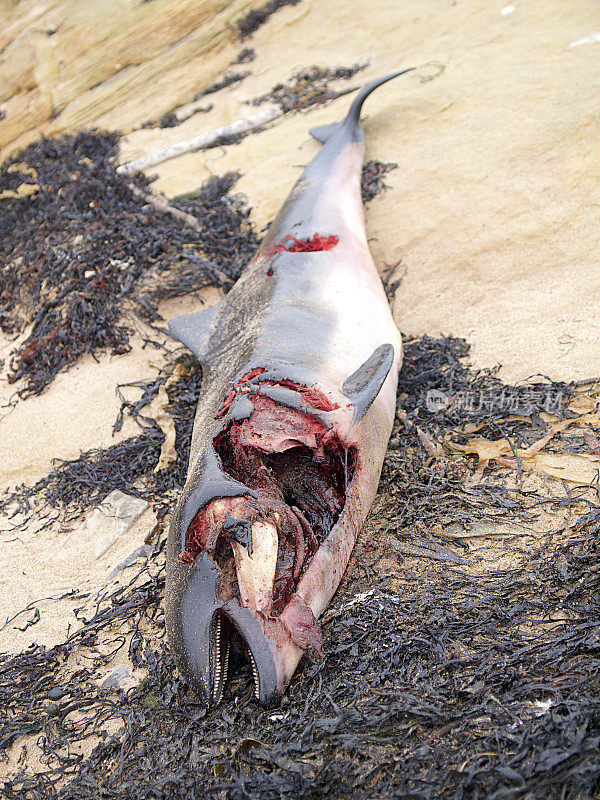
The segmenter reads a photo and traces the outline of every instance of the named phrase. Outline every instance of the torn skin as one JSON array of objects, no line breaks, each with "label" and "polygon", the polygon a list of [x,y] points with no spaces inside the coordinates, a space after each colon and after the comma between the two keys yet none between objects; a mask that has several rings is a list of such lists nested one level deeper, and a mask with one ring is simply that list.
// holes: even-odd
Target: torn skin
[{"label": "torn skin", "polygon": [[[214,499],[198,512],[187,532],[184,551],[179,555],[182,562],[191,563],[203,552],[215,563],[219,572],[218,603],[224,605],[233,600],[274,621],[286,610],[282,622],[294,643],[304,650],[310,647],[322,656],[322,636],[314,615],[295,591],[315,552],[334,526],[344,508],[347,490],[356,471],[356,451],[342,444],[336,432],[308,413],[283,406],[260,394],[250,396],[254,408],[249,417],[241,421],[233,420],[214,438],[213,445],[227,473],[256,493],[257,498],[242,496]],[[337,407],[315,388],[292,386],[308,403],[319,410],[331,410]],[[223,416],[236,395],[265,370],[253,370],[235,385],[218,413]],[[257,385],[274,385],[271,381]]]},{"label": "torn skin", "polygon": [[[214,310],[195,312],[170,323],[171,331],[197,355],[206,370],[206,386],[198,404],[187,478],[169,530],[166,587],[166,629],[182,676],[211,706],[220,701],[226,669],[227,632],[235,628],[245,646],[255,679],[257,697],[264,706],[277,700],[289,683],[307,646],[319,646],[317,621],[340,583],[359,531],[374,498],[396,407],[395,393],[403,346],[369,249],[360,194],[360,171],[364,157],[364,134],[359,122],[363,103],[375,88],[409,70],[402,70],[373,81],[358,94],[344,120],[312,133],[324,145],[309,163],[270,226],[259,257],[252,260],[236,284]],[[291,379],[302,386],[282,385],[281,378]],[[333,398],[340,407],[324,411]],[[266,368],[250,377],[253,366]]]},{"label": "torn skin", "polygon": [[260,386],[278,386],[295,391],[303,398],[306,404],[315,410],[329,412],[339,408],[338,404],[330,400],[324,393],[317,389],[299,385],[290,380],[280,380],[276,381],[265,379],[258,381],[256,380],[267,371],[264,367],[255,368],[233,383],[224,401],[215,416],[217,420],[225,416],[236,396],[244,394],[255,394]]},{"label": "torn skin", "polygon": [[261,256],[266,257],[270,257],[283,252],[297,253],[302,252],[314,252],[327,251],[333,249],[339,242],[339,237],[335,235],[322,236],[316,232],[312,237],[303,240],[296,237],[291,234],[287,234],[279,243],[271,245],[269,248],[258,252],[253,261]]}]

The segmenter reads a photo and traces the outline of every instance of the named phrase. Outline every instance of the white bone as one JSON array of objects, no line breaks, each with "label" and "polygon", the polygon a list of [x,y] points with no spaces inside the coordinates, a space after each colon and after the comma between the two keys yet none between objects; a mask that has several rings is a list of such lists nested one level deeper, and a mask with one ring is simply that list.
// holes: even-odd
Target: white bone
[{"label": "white bone", "polygon": [[266,615],[270,614],[272,606],[272,598],[278,551],[278,536],[276,528],[271,522],[257,521],[252,524],[252,554],[251,558],[245,545],[232,540],[241,605],[249,607],[261,612]]}]

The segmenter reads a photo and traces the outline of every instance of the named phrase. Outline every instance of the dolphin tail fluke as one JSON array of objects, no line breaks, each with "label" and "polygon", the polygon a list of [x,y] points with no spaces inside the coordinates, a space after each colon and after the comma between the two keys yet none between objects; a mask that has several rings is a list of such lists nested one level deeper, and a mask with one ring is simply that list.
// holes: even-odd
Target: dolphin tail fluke
[{"label": "dolphin tail fluke", "polygon": [[359,124],[362,107],[367,97],[377,88],[381,85],[393,79],[416,69],[418,67],[411,67],[387,75],[375,80],[362,89],[354,100],[344,121],[344,125],[349,125],[356,128]]}]

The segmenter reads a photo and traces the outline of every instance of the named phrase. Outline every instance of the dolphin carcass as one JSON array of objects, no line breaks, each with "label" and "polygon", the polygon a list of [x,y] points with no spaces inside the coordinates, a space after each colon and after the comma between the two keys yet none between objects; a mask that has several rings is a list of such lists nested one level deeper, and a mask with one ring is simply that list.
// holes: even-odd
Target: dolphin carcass
[{"label": "dolphin carcass", "polygon": [[375,494],[394,418],[397,382],[403,347],[367,243],[361,193],[364,134],[359,122],[363,102],[376,87],[409,69],[372,82],[357,95],[344,121],[310,131],[323,145],[295,185],[257,253],[233,288],[217,306],[174,319],[169,325],[174,335],[194,352],[203,366],[203,384],[195,421],[187,479],[173,515],[167,546],[166,620],[169,643],[184,679],[212,706],[220,701],[227,680],[231,648],[245,655],[253,670],[256,698],[265,705],[277,699],[285,689],[306,649],[322,650],[318,620],[337,589]]}]

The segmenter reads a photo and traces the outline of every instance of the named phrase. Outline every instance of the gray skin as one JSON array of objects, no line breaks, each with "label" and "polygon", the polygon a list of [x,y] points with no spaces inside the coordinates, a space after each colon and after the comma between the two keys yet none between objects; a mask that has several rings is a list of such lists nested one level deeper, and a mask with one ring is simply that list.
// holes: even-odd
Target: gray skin
[{"label": "gray skin", "polygon": [[[171,331],[197,355],[203,367],[203,383],[196,414],[187,479],[173,515],[167,543],[166,620],[169,643],[182,676],[210,706],[221,698],[227,665],[222,663],[222,644],[215,640],[217,612],[224,614],[244,640],[252,657],[258,699],[264,706],[280,698],[305,649],[289,636],[284,620],[293,614],[292,602],[277,619],[269,619],[235,599],[221,605],[216,598],[221,576],[211,554],[204,551],[191,564],[180,561],[188,528],[200,510],[217,498],[256,497],[255,493],[225,472],[212,442],[231,421],[250,417],[254,408],[247,395],[238,395],[223,419],[214,419],[232,384],[258,366],[266,370],[259,380],[291,380],[297,385],[317,388],[339,404],[340,411],[320,412],[308,407],[299,392],[277,385],[257,389],[280,405],[296,408],[319,419],[359,454],[356,473],[348,488],[344,510],[301,578],[293,598],[318,619],[339,584],[358,534],[374,498],[394,416],[397,376],[401,361],[401,342],[367,246],[360,192],[360,172],[364,151],[364,134],[358,122],[364,100],[379,84],[411,70],[403,70],[373,82],[360,92],[343,122],[310,131],[324,145],[301,175],[273,223],[259,251],[227,296],[216,307],[172,320]],[[315,234],[339,236],[339,245],[327,252],[262,253],[290,234],[305,241]]]}]

